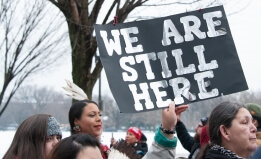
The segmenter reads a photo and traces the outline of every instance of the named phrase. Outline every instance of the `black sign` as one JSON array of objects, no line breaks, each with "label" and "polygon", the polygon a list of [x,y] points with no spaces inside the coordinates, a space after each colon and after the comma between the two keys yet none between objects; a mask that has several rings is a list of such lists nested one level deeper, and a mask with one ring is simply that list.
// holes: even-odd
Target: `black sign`
[{"label": "black sign", "polygon": [[170,101],[174,100],[176,105],[185,104],[217,97],[249,89],[247,85],[230,30],[223,6],[219,6],[200,10],[179,14],[162,18],[112,25],[95,25],[95,29],[100,55],[112,93],[119,107],[120,111],[129,113],[146,111],[158,109],[169,106]]}]

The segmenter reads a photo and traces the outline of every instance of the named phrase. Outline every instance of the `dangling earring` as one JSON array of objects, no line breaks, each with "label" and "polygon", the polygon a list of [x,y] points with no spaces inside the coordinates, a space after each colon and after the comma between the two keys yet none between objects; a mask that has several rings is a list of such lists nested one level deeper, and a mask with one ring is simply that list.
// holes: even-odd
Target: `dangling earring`
[{"label": "dangling earring", "polygon": [[138,146],[138,141],[135,141],[134,146],[134,147]]},{"label": "dangling earring", "polygon": [[81,130],[81,129],[79,125],[75,125],[73,128],[74,131],[80,132]]}]

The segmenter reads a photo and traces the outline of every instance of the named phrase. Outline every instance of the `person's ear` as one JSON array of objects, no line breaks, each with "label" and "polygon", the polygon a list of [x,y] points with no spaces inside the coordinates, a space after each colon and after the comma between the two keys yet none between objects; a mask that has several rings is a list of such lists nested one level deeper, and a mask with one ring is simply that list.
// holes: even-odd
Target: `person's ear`
[{"label": "person's ear", "polygon": [[78,123],[78,119],[76,117],[74,120],[74,125],[80,125]]},{"label": "person's ear", "polygon": [[219,127],[222,137],[223,135],[223,139],[224,138],[228,141],[230,141],[230,137],[229,133],[227,129],[224,125],[222,125]]},{"label": "person's ear", "polygon": [[73,130],[77,132],[81,132],[82,131],[80,125],[78,123],[78,119],[75,119],[74,123]]}]

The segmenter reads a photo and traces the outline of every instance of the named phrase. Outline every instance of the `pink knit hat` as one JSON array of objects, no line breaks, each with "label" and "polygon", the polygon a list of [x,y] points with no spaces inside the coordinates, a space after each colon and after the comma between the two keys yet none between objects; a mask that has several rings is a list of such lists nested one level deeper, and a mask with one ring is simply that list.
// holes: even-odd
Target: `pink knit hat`
[{"label": "pink knit hat", "polygon": [[136,127],[131,127],[126,131],[129,132],[133,133],[138,140],[139,142],[142,135],[142,133],[140,129]]}]

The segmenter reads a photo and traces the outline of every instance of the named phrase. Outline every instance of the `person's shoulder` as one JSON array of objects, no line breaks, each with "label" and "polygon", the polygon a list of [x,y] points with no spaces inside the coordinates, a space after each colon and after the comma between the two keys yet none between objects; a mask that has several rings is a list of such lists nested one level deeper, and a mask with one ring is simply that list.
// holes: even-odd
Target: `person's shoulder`
[{"label": "person's shoulder", "polygon": [[259,147],[251,158],[252,159],[260,159],[261,157],[261,147]]},{"label": "person's shoulder", "polygon": [[207,149],[206,152],[204,159],[229,159],[231,158],[225,155],[219,151],[211,149]]}]

